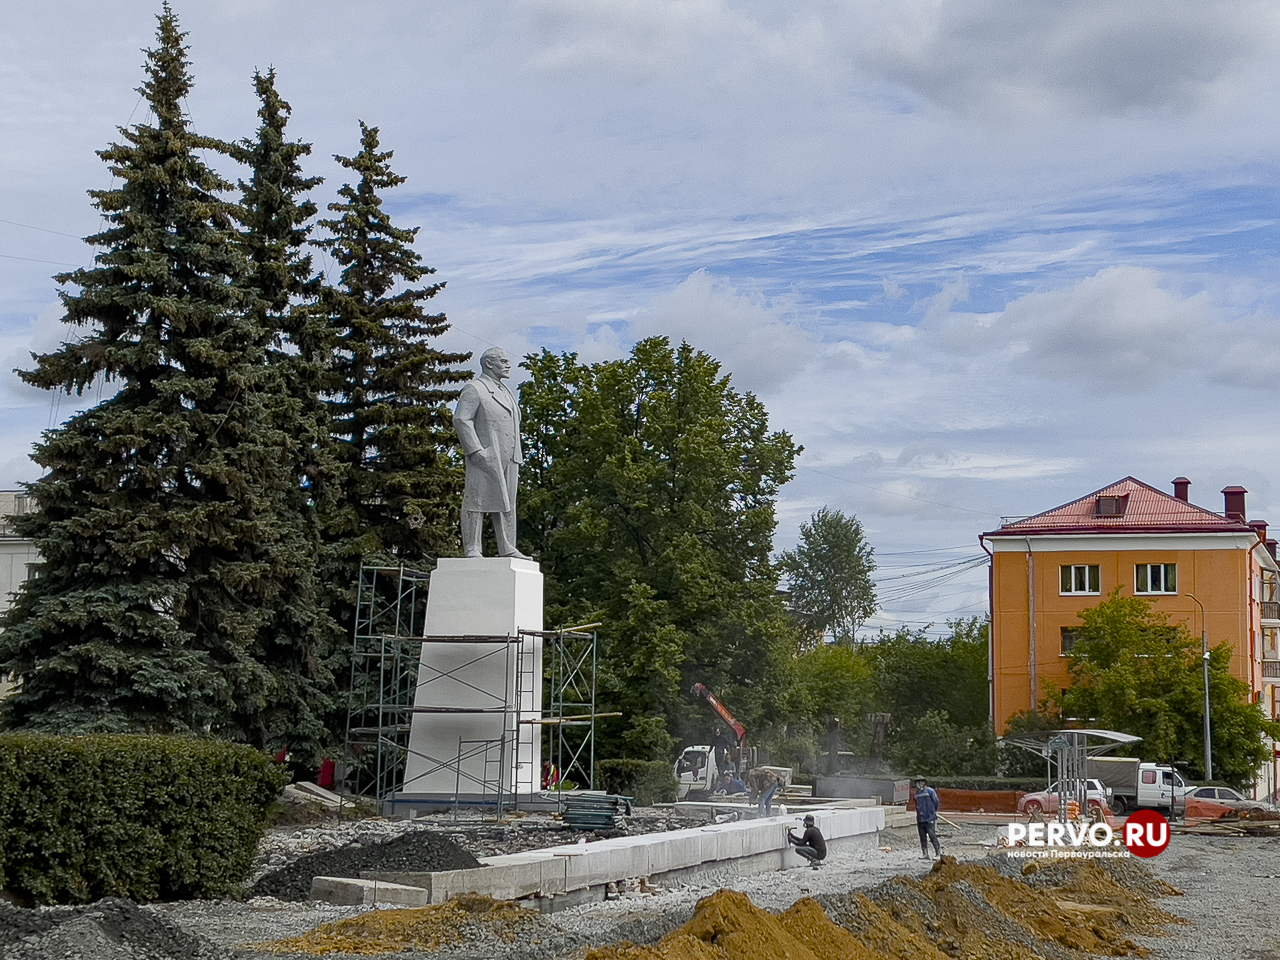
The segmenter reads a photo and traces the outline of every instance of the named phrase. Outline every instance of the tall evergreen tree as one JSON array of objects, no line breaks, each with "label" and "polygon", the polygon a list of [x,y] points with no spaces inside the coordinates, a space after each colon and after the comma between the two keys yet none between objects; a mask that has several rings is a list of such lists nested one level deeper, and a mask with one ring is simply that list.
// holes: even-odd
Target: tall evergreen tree
[{"label": "tall evergreen tree", "polygon": [[41,556],[39,575],[27,582],[4,620],[0,643],[0,670],[16,674],[20,688],[2,707],[8,725],[70,730],[203,731],[269,741],[271,733],[252,721],[272,701],[272,672],[255,659],[262,631],[271,624],[272,600],[289,587],[289,530],[278,509],[277,491],[294,482],[288,441],[269,414],[273,394],[263,384],[270,373],[245,276],[244,246],[234,226],[238,208],[223,197],[230,186],[201,159],[202,152],[227,153],[228,145],[193,132],[182,108],[191,84],[184,36],[166,4],[140,90],[151,109],[149,120],[120,130],[121,141],[100,152],[119,184],[90,194],[109,226],[88,241],[100,249],[93,266],[57,277],[79,291],[62,293],[67,323],[80,329],[75,339],[37,361],[23,379],[46,389],[81,393],[100,376],[119,387],[114,396],[47,433],[33,456],[48,472],[30,488],[40,509],[21,520],[20,531],[36,540]]},{"label": "tall evergreen tree", "polygon": [[406,181],[388,166],[393,152],[379,152],[378,129],[361,123],[362,149],[355,157],[335,157],[344,167],[359,175],[358,183],[344,185],[329,209],[338,216],[320,222],[333,235],[320,243],[343,269],[339,285],[327,288],[323,300],[335,343],[330,408],[341,470],[340,493],[327,525],[350,579],[360,556],[393,557],[402,562],[423,563],[458,552],[462,471],[447,403],[458,395],[453,385],[471,376],[451,366],[469,360],[470,353],[444,353],[431,344],[449,328],[444,314],[427,314],[422,306],[444,287],[444,282],[398,290],[401,284],[414,284],[434,273],[411,246],[418,230],[395,227],[384,209],[381,193]]},{"label": "tall evergreen tree", "polygon": [[272,425],[288,445],[289,469],[280,473],[279,516],[283,532],[279,548],[281,590],[272,597],[253,656],[271,672],[272,687],[264,709],[241,722],[256,729],[254,739],[287,743],[306,757],[329,740],[324,724],[333,706],[334,677],[328,665],[340,640],[336,622],[329,616],[318,579],[322,546],[319,499],[332,491],[333,459],[327,409],[321,397],[329,353],[327,327],[313,306],[321,286],[306,248],[317,207],[305,194],[323,181],[303,174],[299,161],[310,153],[310,144],[289,141],[285,133],[291,109],[276,90],[274,70],[253,76],[261,122],[255,138],[236,144],[232,154],[251,170],[248,181],[241,181],[243,243],[249,270],[245,282],[253,298],[251,306],[268,366],[263,386],[272,396],[268,411]]}]

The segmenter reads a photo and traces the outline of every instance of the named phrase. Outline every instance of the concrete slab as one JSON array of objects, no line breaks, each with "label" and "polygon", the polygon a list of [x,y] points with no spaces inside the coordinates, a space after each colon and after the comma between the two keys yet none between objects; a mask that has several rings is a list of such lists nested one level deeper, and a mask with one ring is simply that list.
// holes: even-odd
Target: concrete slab
[{"label": "concrete slab", "polygon": [[[371,903],[366,897],[404,897],[404,903],[440,903],[455,895],[472,892],[504,899],[540,897],[546,909],[553,898],[564,904],[602,897],[606,883],[647,875],[655,883],[694,877],[705,872],[749,874],[806,866],[791,851],[785,839],[786,827],[800,828],[797,816],[780,816],[663,833],[560,846],[484,859],[485,866],[477,869],[429,873],[398,872],[366,873],[360,881],[318,877],[312,895],[337,903]],[[811,810],[830,847],[876,844],[885,820],[884,808],[847,808]],[[363,884],[377,883],[380,892],[367,892]]]},{"label": "concrete slab", "polygon": [[339,905],[367,905],[386,904],[400,906],[424,906],[431,902],[430,890],[420,887],[362,879],[326,877],[317,877],[312,880],[311,899]]}]

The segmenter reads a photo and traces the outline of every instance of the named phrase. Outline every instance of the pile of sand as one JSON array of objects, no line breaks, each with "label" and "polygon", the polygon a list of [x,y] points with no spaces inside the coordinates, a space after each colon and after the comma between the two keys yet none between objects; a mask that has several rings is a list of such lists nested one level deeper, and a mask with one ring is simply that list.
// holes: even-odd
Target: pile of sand
[{"label": "pile of sand", "polygon": [[639,946],[627,943],[591,950],[586,960],[880,960],[880,955],[868,949],[846,930],[834,924],[814,899],[805,898],[779,916],[755,906],[744,893],[722,889],[699,902],[694,916],[686,925],[652,946]]},{"label": "pile of sand", "polygon": [[[802,899],[780,915],[756,907],[744,893],[724,889],[700,901],[690,921],[651,946],[626,942],[590,950],[585,960],[967,960],[1077,960],[1084,955],[1144,956],[1150,953],[1132,937],[1159,935],[1168,924],[1183,921],[1157,907],[1153,898],[1176,891],[1136,865],[1084,860],[1028,863],[1020,876],[1009,864],[996,861],[961,864],[946,856],[922,878],[899,877],[862,893]],[[350,920],[324,925],[304,936],[251,945],[270,953],[337,953],[378,954],[411,950],[427,952],[464,941],[474,944],[536,943],[551,930],[546,919],[513,903],[472,895],[437,906],[371,912]]]},{"label": "pile of sand", "polygon": [[743,894],[725,889],[699,902],[693,919],[655,945],[620,944],[589,951],[587,960],[900,960],[950,960],[970,957],[985,960],[1068,960],[1081,955],[1144,956],[1150,953],[1131,938],[1137,935],[1158,935],[1167,924],[1183,921],[1155,906],[1150,897],[1159,886],[1124,869],[1124,884],[1094,861],[1063,861],[1044,871],[1035,884],[1005,876],[988,864],[959,864],[948,856],[922,879],[899,877],[868,892],[800,901],[779,916],[757,907]]}]

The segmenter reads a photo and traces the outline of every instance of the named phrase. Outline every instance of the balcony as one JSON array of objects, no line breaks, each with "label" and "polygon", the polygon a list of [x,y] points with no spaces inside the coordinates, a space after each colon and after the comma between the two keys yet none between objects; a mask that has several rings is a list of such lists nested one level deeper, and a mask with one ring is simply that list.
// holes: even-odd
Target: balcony
[{"label": "balcony", "polygon": [[1261,601],[1261,618],[1264,620],[1280,621],[1280,601]]},{"label": "balcony", "polygon": [[1280,659],[1264,659],[1262,662],[1262,677],[1265,679],[1276,680],[1280,680]]}]

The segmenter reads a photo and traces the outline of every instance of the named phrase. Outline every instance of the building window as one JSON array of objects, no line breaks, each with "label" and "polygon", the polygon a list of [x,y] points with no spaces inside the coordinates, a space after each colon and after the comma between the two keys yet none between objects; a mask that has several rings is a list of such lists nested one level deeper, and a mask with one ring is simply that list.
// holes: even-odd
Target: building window
[{"label": "building window", "polygon": [[1172,594],[1177,592],[1176,569],[1176,564],[1139,564],[1136,568],[1136,585],[1135,592],[1141,594]]},{"label": "building window", "polygon": [[1077,628],[1061,627],[1061,655],[1065,656],[1069,654],[1077,639]]},{"label": "building window", "polygon": [[1060,569],[1060,594],[1100,594],[1100,565],[1062,565]]}]

